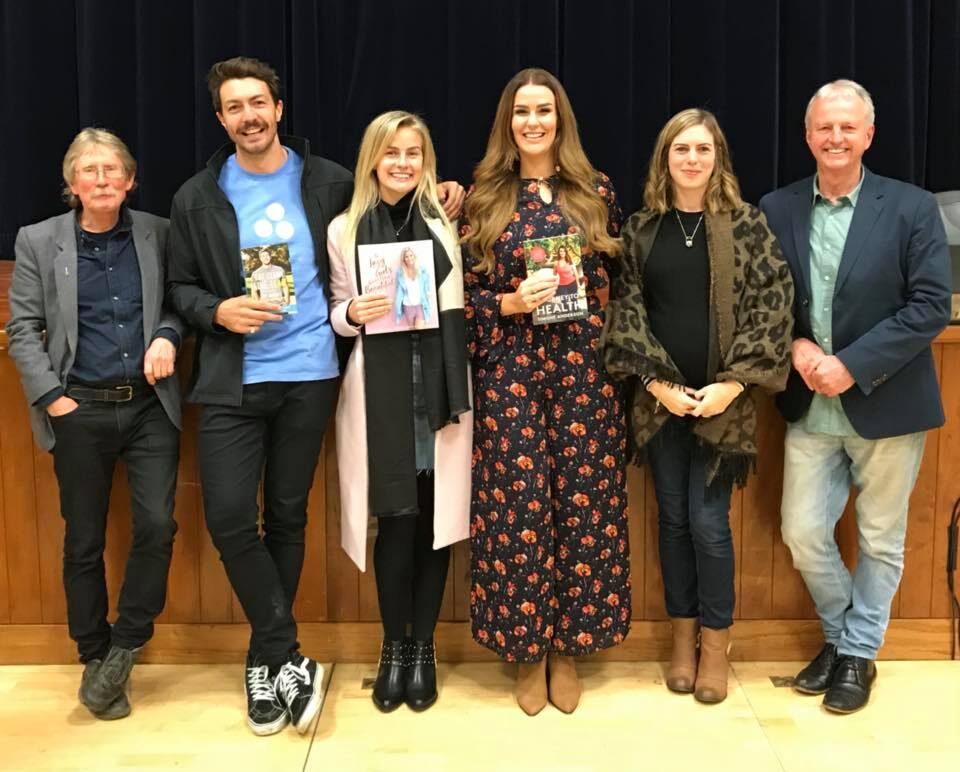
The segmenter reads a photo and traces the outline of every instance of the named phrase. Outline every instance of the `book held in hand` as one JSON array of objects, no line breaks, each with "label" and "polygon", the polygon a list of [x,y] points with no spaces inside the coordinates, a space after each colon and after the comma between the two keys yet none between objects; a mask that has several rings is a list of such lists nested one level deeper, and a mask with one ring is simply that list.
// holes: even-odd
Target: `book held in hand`
[{"label": "book held in hand", "polygon": [[250,247],[241,249],[241,256],[246,293],[251,299],[280,305],[282,314],[297,314],[296,294],[288,243],[277,243]]},{"label": "book held in hand", "polygon": [[583,238],[580,233],[560,235],[523,241],[524,257],[528,276],[557,277],[559,283],[554,297],[536,308],[532,315],[534,325],[584,318],[588,316],[588,304],[582,264],[582,252]]},{"label": "book held in hand", "polygon": [[385,315],[364,325],[366,335],[439,328],[437,295],[433,255],[433,242],[429,240],[357,245],[360,293],[385,295],[391,302],[391,310]]}]

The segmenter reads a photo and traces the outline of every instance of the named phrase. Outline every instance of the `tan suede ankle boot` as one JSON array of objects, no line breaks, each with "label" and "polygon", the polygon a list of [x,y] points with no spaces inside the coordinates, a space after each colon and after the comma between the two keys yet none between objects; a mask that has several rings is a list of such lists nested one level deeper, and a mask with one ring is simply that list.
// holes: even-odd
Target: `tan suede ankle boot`
[{"label": "tan suede ankle boot", "polygon": [[690,693],[694,691],[697,672],[697,652],[699,629],[699,620],[695,618],[671,618],[672,638],[672,647],[671,658],[666,677],[666,685],[672,691],[682,693]]},{"label": "tan suede ankle boot", "polygon": [[547,704],[547,693],[546,672],[547,658],[545,657],[538,662],[530,664],[519,664],[515,685],[515,696],[518,704],[524,712],[531,716],[538,714]]},{"label": "tan suede ankle boot", "polygon": [[570,656],[561,656],[551,652],[549,656],[548,668],[549,690],[549,698],[551,703],[564,713],[570,714],[577,708],[581,694],[581,685],[578,678],[574,658]]},{"label": "tan suede ankle boot", "polygon": [[698,701],[706,703],[719,703],[726,698],[729,667],[728,656],[730,645],[730,628],[717,630],[702,626],[700,638],[700,655],[695,686],[695,697]]}]

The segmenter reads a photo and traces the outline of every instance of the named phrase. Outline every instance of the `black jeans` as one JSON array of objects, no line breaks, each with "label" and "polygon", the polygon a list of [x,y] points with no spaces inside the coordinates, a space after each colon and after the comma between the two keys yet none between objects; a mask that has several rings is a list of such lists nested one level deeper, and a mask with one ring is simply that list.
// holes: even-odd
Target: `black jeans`
[{"label": "black jeans", "polygon": [[[283,663],[298,646],[296,625],[292,611],[304,558],[308,495],[311,488],[324,434],[337,392],[338,379],[299,382],[268,382],[244,386],[241,406],[203,405],[199,427],[199,461],[206,523],[230,581],[251,626],[250,656],[272,665]],[[258,489],[263,478],[262,539],[259,524]]]},{"label": "black jeans", "polygon": [[434,475],[421,472],[417,478],[419,514],[384,516],[378,518],[378,531],[374,551],[375,576],[384,635],[388,640],[399,640],[405,636],[408,624],[414,640],[426,640],[432,638],[440,612],[449,565],[450,547],[433,550],[434,488]]},{"label": "black jeans", "polygon": [[699,617],[702,625],[715,629],[723,629],[732,625],[735,600],[733,543],[729,523],[730,485],[718,483],[706,487],[706,472],[711,452],[699,443],[693,432],[694,419],[672,416],[647,445],[647,454],[652,473],[659,512],[659,549],[667,612],[672,617]]},{"label": "black jeans", "polygon": [[[180,435],[151,389],[132,401],[120,403],[80,401],[77,410],[51,420],[55,437],[54,466],[60,490],[61,512],[65,522],[63,572],[69,631],[78,648],[81,663],[104,656],[111,644],[130,649],[142,646],[153,635],[153,621],[163,608],[176,524],[173,517]],[[126,462],[132,517],[132,540],[118,604],[118,616],[112,630],[107,621],[108,601],[103,558],[110,493],[115,464],[120,457]]]}]

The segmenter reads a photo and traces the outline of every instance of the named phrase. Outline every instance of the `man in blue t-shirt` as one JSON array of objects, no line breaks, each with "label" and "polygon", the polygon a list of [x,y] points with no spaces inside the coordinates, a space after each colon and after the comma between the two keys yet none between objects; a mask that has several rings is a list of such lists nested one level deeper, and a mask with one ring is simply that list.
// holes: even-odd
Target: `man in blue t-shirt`
[{"label": "man in blue t-shirt", "polygon": [[[202,404],[198,434],[200,471],[206,524],[252,629],[246,667],[247,723],[257,735],[275,734],[291,720],[300,733],[307,731],[321,704],[322,667],[300,653],[292,607],[303,565],[307,501],[339,379],[337,342],[330,325],[326,234],[328,221],[348,207],[353,187],[352,175],[340,165],[310,154],[307,140],[277,135],[283,111],[277,74],[268,64],[244,56],[214,64],[207,76],[215,111],[230,140],[173,197],[168,255],[168,300],[196,332],[195,358],[187,400]],[[243,257],[263,252],[288,258],[289,276],[283,268],[291,302],[285,306],[252,297],[245,287],[253,277]],[[447,209],[455,217],[462,200],[462,188],[449,182]],[[259,512],[257,493],[263,480],[262,538],[258,528]]]}]

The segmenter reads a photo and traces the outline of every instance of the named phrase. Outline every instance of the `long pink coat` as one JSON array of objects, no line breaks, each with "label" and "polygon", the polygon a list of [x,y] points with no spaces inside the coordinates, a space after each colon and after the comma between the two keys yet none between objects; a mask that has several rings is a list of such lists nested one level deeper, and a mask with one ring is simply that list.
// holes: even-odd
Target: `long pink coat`
[{"label": "long pink coat", "polygon": [[[361,571],[365,571],[366,543],[369,517],[367,435],[363,370],[364,354],[360,330],[349,321],[346,314],[349,299],[360,294],[353,245],[344,243],[346,217],[340,214],[328,226],[328,248],[330,264],[331,324],[339,335],[358,338],[346,366],[336,416],[336,434],[341,500],[341,545]],[[435,433],[435,449],[434,490],[436,503],[434,517],[434,550],[468,538],[469,528],[473,411],[459,416],[459,423],[449,425]],[[446,250],[453,264],[453,271],[462,278],[462,263],[460,249],[454,236],[436,219],[427,219],[427,225]],[[456,287],[460,297],[444,297],[446,307],[463,307],[462,280],[443,284]]]}]

